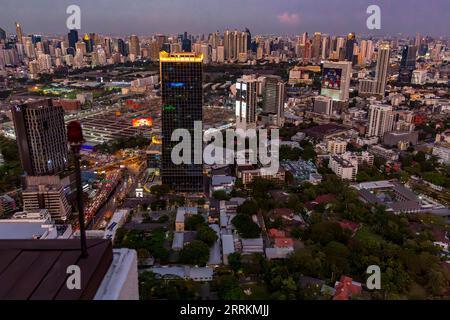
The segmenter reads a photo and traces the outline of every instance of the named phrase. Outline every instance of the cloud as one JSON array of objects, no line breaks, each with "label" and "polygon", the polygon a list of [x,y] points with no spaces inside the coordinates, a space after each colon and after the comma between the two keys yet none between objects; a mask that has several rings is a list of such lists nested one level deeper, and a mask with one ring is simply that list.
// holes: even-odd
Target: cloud
[{"label": "cloud", "polygon": [[284,12],[284,13],[278,15],[277,17],[279,21],[280,22],[284,24],[293,25],[298,25],[300,21],[300,19],[299,14],[295,13],[289,14],[288,12]]}]

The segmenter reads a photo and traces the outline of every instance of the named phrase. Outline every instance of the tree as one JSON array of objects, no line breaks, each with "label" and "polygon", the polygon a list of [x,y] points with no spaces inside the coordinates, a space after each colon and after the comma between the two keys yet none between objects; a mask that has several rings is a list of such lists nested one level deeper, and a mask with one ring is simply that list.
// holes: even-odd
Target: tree
[{"label": "tree", "polygon": [[424,152],[423,151],[419,151],[419,153],[418,151],[414,157],[414,160],[419,163],[425,162],[426,160],[426,156]]},{"label": "tree", "polygon": [[198,285],[192,281],[183,279],[171,280],[161,279],[156,273],[148,271],[139,274],[139,295],[141,300],[153,300],[157,299],[172,300],[192,300],[197,298],[196,288]]},{"label": "tree", "polygon": [[227,193],[226,191],[222,190],[218,190],[213,192],[213,198],[217,199],[218,200],[229,200],[230,198]]},{"label": "tree", "polygon": [[291,148],[290,146],[282,145],[280,148],[279,159],[282,160],[289,160],[294,161],[299,160],[300,157],[302,153],[302,149],[298,148]]},{"label": "tree", "polygon": [[198,240],[195,240],[190,243],[184,246],[184,247],[180,252],[180,262],[188,264],[197,265],[204,265],[208,262],[209,256],[209,249],[207,245],[203,242]]},{"label": "tree", "polygon": [[241,254],[238,252],[233,252],[235,253],[231,253],[228,257],[228,263],[234,272],[238,272],[241,269],[242,265],[241,258]]},{"label": "tree", "polygon": [[443,273],[433,269],[430,269],[427,274],[427,279],[429,288],[433,294],[437,295],[442,294],[445,290],[447,281],[446,280],[443,274]]},{"label": "tree", "polygon": [[204,224],[205,222],[205,220],[203,216],[199,214],[195,214],[185,219],[185,229],[188,230],[192,231],[197,229],[199,226]]},{"label": "tree", "polygon": [[256,213],[257,213],[258,207],[258,206],[254,200],[246,200],[243,204],[237,207],[237,213],[247,215],[252,215]]},{"label": "tree", "polygon": [[148,250],[141,248],[137,250],[139,264],[144,264],[146,260],[150,257]]},{"label": "tree", "polygon": [[163,196],[170,192],[170,187],[167,185],[154,185],[150,188],[150,192],[156,196],[159,197]]},{"label": "tree", "polygon": [[227,300],[236,300],[241,299],[243,295],[243,290],[239,287],[239,283],[236,278],[232,275],[223,275],[225,276],[221,276],[218,280],[218,294],[220,299]]},{"label": "tree", "polygon": [[254,238],[259,237],[260,233],[260,227],[254,222],[250,216],[242,214],[238,214],[233,218],[231,222],[236,228],[239,234],[244,238]]},{"label": "tree", "polygon": [[204,225],[197,228],[197,240],[198,240],[202,241],[210,247],[217,241],[218,237],[215,231],[208,226]]},{"label": "tree", "polygon": [[315,242],[325,245],[332,241],[337,241],[342,243],[346,243],[349,237],[348,233],[343,230],[340,225],[334,222],[325,221],[313,225],[310,230],[309,238]]}]

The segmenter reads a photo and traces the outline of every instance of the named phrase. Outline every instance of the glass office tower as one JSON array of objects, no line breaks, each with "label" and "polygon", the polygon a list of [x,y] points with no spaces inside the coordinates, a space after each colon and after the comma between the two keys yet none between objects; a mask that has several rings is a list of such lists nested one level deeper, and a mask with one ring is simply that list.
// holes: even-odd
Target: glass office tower
[{"label": "glass office tower", "polygon": [[[192,53],[168,53],[164,51],[160,53],[160,70],[162,102],[162,148],[161,171],[162,183],[168,185],[174,190],[180,192],[203,192],[204,188],[203,175],[203,164],[194,164],[194,146],[193,133],[195,121],[202,121],[202,107],[203,101],[202,78],[202,66],[203,56]],[[171,157],[172,150],[179,142],[170,140],[173,131],[181,128],[191,131],[191,147],[190,152],[191,163],[174,164]]]}]

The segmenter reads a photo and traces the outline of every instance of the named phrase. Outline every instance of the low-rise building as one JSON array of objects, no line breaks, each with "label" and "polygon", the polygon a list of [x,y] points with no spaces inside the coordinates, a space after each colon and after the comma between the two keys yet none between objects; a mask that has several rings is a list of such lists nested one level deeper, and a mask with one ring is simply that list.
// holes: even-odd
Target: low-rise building
[{"label": "low-rise building", "polygon": [[241,239],[242,249],[242,253],[245,254],[260,253],[264,253],[264,248],[263,239],[261,238],[256,238],[252,239]]},{"label": "low-rise building", "polygon": [[213,277],[214,269],[207,267],[201,267],[179,266],[162,266],[160,267],[155,267],[148,269],[151,271],[166,279],[180,279],[191,280],[199,282],[203,282],[212,281]]},{"label": "low-rise building", "polygon": [[333,154],[330,158],[328,167],[339,177],[344,180],[348,180],[353,181],[357,178],[356,177],[358,170],[358,165],[357,161],[353,160],[347,160]]},{"label": "low-rise building", "polygon": [[328,140],[327,145],[327,149],[328,153],[335,154],[341,154],[346,152],[347,146],[347,141],[337,138],[338,139],[334,139]]},{"label": "low-rise building", "polygon": [[26,212],[16,212],[11,219],[0,219],[0,239],[16,240],[23,239],[67,239],[71,237],[73,232],[71,225],[67,224],[60,225],[55,223],[52,219],[50,214],[47,209],[43,209],[39,210]]},{"label": "low-rise building", "polygon": [[177,207],[177,212],[175,222],[175,231],[180,232],[184,231],[185,223],[185,219],[188,217],[193,215],[198,214],[198,208],[196,207],[179,207],[178,209]]},{"label": "low-rise building", "polygon": [[231,192],[234,186],[236,179],[236,178],[232,176],[220,175],[213,175],[211,179],[211,196],[213,192],[222,190],[228,193]]}]

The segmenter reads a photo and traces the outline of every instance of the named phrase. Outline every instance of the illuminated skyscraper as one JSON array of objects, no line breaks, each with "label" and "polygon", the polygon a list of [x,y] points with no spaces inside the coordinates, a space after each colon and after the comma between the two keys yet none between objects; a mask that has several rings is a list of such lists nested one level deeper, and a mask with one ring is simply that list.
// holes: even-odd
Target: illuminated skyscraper
[{"label": "illuminated skyscraper", "polygon": [[[179,129],[187,129],[193,137],[194,121],[202,121],[203,90],[202,85],[202,68],[203,56],[192,53],[173,53],[161,52],[159,57],[160,61],[160,70],[162,105],[162,152],[161,171],[162,183],[168,185],[174,190],[182,192],[200,192],[204,191],[203,175],[202,154],[201,150],[194,153],[194,144],[197,142],[191,141],[190,159],[191,163],[174,164],[171,157],[172,150],[179,142],[171,141],[171,136],[174,130]],[[200,156],[200,163],[194,160]]]},{"label": "illuminated skyscraper", "polygon": [[347,37],[345,53],[345,60],[353,62],[353,56],[354,48],[356,41],[355,33],[349,33]]},{"label": "illuminated skyscraper", "polygon": [[86,52],[89,53],[93,51],[93,42],[89,35],[86,33],[83,39],[84,44],[85,42],[86,48]]},{"label": "illuminated skyscraper", "polygon": [[21,23],[15,22],[16,33],[17,37],[19,43],[22,43],[23,33],[22,28],[20,24]]},{"label": "illuminated skyscraper", "polygon": [[347,101],[349,98],[349,94],[350,82],[351,78],[352,66],[351,62],[346,61],[342,61],[336,62],[324,61],[322,68],[322,72],[321,95],[329,97],[334,101]]}]

